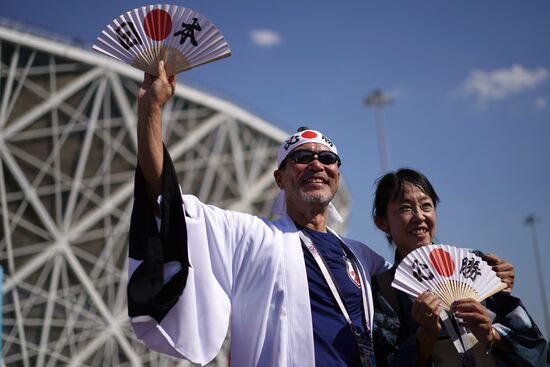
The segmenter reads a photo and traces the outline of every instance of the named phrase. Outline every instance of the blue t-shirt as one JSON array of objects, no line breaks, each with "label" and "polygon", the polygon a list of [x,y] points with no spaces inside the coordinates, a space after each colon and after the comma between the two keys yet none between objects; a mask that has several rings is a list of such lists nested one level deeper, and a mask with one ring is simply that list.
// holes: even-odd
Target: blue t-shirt
[{"label": "blue t-shirt", "polygon": [[[308,250],[304,249],[304,255],[308,281],[312,315],[316,366],[361,366],[359,354],[356,340],[347,323],[344,316],[335,300],[329,287],[315,260]],[[342,248],[342,243],[335,234],[319,232],[306,228],[301,229],[309,237],[323,258],[334,278],[337,286],[340,290],[345,306],[355,326],[364,331],[365,322],[362,301],[361,288],[355,279],[355,273],[351,264],[346,258]]]}]

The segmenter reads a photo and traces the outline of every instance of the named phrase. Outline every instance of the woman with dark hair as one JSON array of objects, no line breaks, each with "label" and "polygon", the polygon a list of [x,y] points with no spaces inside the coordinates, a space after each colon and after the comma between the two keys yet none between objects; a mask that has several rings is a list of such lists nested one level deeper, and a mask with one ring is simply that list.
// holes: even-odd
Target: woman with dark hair
[{"label": "woman with dark hair", "polygon": [[[404,168],[386,174],[378,180],[372,212],[374,221],[378,228],[385,232],[388,240],[396,248],[394,267],[373,279],[373,294],[375,299],[374,340],[378,366],[544,366],[546,355],[546,341],[518,298],[510,295],[514,280],[514,273],[512,265],[499,259],[496,255],[479,255],[492,266],[496,273],[509,287],[480,303],[470,298],[453,302],[449,314],[439,307],[439,298],[431,292],[425,292],[415,298],[391,287],[396,269],[402,259],[417,248],[433,243],[436,227],[436,209],[439,198],[429,180],[421,172]],[[466,338],[471,338],[473,347],[466,350],[461,342]],[[457,325],[465,326],[468,332],[461,338]]]}]

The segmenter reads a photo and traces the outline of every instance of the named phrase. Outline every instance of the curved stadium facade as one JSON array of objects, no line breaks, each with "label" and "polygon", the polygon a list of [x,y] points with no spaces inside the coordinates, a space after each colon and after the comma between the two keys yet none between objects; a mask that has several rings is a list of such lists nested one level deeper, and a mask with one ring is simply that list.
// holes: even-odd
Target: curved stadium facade
[{"label": "curved stadium facade", "polygon": [[[128,233],[136,158],[136,92],[142,77],[141,72],[89,50],[39,34],[24,32],[22,27],[3,21],[0,25],[0,265],[4,268],[2,334],[3,366],[191,366],[189,362],[174,359],[151,351],[136,339],[129,326],[126,305]],[[206,202],[222,207],[267,216],[278,189],[274,183],[272,174],[279,144],[287,134],[237,105],[180,83],[175,95],[164,107],[164,138],[185,191],[196,195]],[[343,184],[335,202],[345,220],[349,213],[349,194]],[[211,365],[228,366],[228,341]]]}]

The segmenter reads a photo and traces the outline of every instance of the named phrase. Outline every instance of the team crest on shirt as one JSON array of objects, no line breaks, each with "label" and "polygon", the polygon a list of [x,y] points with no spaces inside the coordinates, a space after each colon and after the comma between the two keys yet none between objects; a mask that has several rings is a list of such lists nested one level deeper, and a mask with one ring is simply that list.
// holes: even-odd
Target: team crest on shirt
[{"label": "team crest on shirt", "polygon": [[361,282],[359,274],[356,272],[350,260],[347,256],[344,256],[344,260],[346,264],[346,268],[348,276],[353,283],[358,287],[360,288],[361,286]]}]

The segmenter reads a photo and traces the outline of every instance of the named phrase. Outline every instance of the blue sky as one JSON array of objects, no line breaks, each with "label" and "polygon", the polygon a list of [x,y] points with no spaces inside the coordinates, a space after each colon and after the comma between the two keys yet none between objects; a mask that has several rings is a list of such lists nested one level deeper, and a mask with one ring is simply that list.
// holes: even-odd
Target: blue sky
[{"label": "blue sky", "polygon": [[[320,130],[335,141],[343,161],[342,171],[353,197],[353,212],[348,231],[349,236],[363,241],[388,258],[392,257],[384,238],[375,228],[370,217],[374,182],[381,170],[377,143],[374,111],[362,103],[371,90],[380,88],[394,100],[384,110],[390,169],[406,166],[422,170],[432,182],[442,200],[438,209],[438,241],[495,253],[514,263],[516,270],[516,286],[513,293],[522,298],[546,336],[541,300],[540,281],[536,274],[531,232],[523,221],[530,213],[539,218],[536,228],[543,264],[550,258],[550,166],[550,2],[543,0],[426,1],[307,1],[303,0],[253,1],[188,0],[171,2],[198,11],[219,27],[231,46],[231,57],[179,75],[177,79],[237,103],[290,133],[303,124]],[[18,0],[4,2],[0,8],[0,16],[16,19],[91,45],[104,26],[126,11],[147,4],[128,0],[83,2]],[[545,268],[546,294],[550,297],[550,278]]]}]

